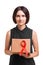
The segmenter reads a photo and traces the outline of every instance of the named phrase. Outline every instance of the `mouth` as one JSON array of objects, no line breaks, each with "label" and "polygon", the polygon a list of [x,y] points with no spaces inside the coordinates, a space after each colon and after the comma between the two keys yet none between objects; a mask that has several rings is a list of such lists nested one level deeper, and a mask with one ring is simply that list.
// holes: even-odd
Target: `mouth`
[{"label": "mouth", "polygon": [[23,21],[18,21],[21,23],[23,23]]}]

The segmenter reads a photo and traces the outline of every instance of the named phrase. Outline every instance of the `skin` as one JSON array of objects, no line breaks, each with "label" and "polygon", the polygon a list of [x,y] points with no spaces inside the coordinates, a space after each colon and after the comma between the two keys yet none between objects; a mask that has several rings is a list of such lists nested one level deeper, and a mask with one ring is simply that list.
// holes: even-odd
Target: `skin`
[{"label": "skin", "polygon": [[26,18],[25,13],[24,15],[23,11],[19,10],[17,13],[16,18],[15,16],[17,24],[19,29],[22,30],[25,28]]},{"label": "skin", "polygon": [[[31,52],[29,56],[27,56],[24,54],[21,55],[27,58],[31,58],[35,57],[39,55],[39,51],[38,42],[37,35],[35,31],[33,31],[32,36],[33,45],[34,51],[32,54]],[[20,9],[17,13],[16,18],[15,16],[18,27],[21,31],[26,27],[25,22],[26,24],[26,17],[23,11],[21,10]],[[7,55],[12,55],[13,53],[11,52],[9,43],[10,39],[10,31],[8,31],[6,35],[5,45],[5,49],[4,50]],[[14,53],[16,54],[17,54],[19,53]]]}]

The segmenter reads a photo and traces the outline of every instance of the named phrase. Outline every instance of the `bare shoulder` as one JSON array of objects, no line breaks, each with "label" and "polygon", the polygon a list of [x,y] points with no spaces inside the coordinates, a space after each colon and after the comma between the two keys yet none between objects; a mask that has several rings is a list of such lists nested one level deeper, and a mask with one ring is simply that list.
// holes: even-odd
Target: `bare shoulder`
[{"label": "bare shoulder", "polygon": [[10,34],[11,31],[9,31],[11,30],[7,31],[6,36],[10,36],[11,32]]},{"label": "bare shoulder", "polygon": [[10,37],[10,31],[11,30],[7,31],[6,35],[9,35]]},{"label": "bare shoulder", "polygon": [[34,31],[32,33],[32,39],[33,43],[38,43],[37,33]]},{"label": "bare shoulder", "polygon": [[38,36],[37,35],[37,34],[34,30],[32,33],[32,39]]},{"label": "bare shoulder", "polygon": [[[34,30],[32,33],[32,38],[33,44],[39,44],[38,43],[38,41],[37,34]],[[34,46],[35,46],[36,45],[34,45]]]},{"label": "bare shoulder", "polygon": [[10,33],[11,35],[10,31],[11,33],[10,29],[9,31],[7,31],[6,35],[6,39],[10,39]]},{"label": "bare shoulder", "polygon": [[33,35],[36,35],[37,34],[36,31],[33,31]]}]

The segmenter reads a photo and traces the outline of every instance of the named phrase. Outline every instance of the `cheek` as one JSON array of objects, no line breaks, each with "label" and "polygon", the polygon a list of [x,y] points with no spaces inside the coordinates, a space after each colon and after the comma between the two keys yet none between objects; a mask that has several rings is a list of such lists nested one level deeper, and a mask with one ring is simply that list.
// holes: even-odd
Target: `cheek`
[{"label": "cheek", "polygon": [[17,22],[19,19],[19,18],[15,18]]},{"label": "cheek", "polygon": [[26,18],[24,18],[24,21],[26,21]]}]

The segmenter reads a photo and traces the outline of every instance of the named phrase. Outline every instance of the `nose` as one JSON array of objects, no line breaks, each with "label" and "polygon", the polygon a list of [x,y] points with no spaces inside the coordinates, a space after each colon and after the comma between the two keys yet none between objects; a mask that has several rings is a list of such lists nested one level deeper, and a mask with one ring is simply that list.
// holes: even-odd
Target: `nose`
[{"label": "nose", "polygon": [[19,19],[22,20],[22,19],[21,15]]}]

